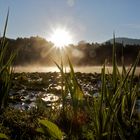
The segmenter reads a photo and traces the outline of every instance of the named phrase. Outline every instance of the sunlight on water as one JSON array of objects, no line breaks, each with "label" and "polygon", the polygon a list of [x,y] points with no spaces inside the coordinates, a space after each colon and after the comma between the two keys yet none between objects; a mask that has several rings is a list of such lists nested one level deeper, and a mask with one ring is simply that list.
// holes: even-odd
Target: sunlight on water
[{"label": "sunlight on water", "polygon": [[59,69],[56,67],[49,67],[35,66],[31,66],[33,67],[27,66],[23,67],[21,66],[17,66],[19,67],[14,67],[14,71],[17,72],[59,72]]},{"label": "sunlight on water", "polygon": [[[14,68],[15,72],[59,72],[59,69],[58,68],[53,66],[54,67],[49,67],[35,66],[31,67],[27,66],[23,67],[21,66],[16,67]],[[90,73],[101,73],[101,68],[103,67],[99,66],[86,66],[84,67],[76,67],[74,68],[75,72]],[[112,71],[112,67],[106,67],[106,73],[109,73],[107,72],[111,73]],[[140,67],[137,67],[136,72],[135,74],[138,75],[140,75]],[[69,72],[69,68],[67,67],[66,66],[66,71]],[[120,66],[119,68],[120,72],[122,69]],[[129,67],[126,68],[129,69]]]}]

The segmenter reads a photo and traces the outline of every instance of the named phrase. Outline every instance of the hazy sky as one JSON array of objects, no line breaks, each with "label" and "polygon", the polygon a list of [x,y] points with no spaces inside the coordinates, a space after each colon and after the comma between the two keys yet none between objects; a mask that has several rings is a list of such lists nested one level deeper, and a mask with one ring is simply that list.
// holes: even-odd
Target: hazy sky
[{"label": "hazy sky", "polygon": [[102,42],[106,40],[111,38],[114,30],[116,32],[116,36],[138,38],[140,38],[140,0],[0,0],[0,32],[2,33],[4,22],[6,15],[8,7],[10,8],[10,15],[9,19],[7,36],[11,38],[23,37],[36,36],[36,35],[47,38],[51,32],[52,28],[63,27],[67,28],[73,35],[75,42],[82,40],[93,42]]}]

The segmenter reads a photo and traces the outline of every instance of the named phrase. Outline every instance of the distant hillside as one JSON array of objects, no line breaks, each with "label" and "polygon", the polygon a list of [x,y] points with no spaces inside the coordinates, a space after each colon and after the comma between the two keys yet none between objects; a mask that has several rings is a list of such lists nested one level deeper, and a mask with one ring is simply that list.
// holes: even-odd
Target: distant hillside
[{"label": "distant hillside", "polygon": [[[119,37],[114,40],[118,43],[123,43],[125,45],[140,45],[140,39],[135,39],[122,37]],[[110,42],[113,43],[113,39],[111,39],[106,42]]]}]

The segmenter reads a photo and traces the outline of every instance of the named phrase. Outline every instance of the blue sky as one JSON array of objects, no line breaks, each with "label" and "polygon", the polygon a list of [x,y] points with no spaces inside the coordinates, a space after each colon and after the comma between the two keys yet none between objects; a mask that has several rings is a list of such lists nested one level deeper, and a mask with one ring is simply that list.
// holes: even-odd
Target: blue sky
[{"label": "blue sky", "polygon": [[24,37],[36,36],[37,35],[42,37],[47,38],[51,32],[51,28],[61,27],[65,27],[73,34],[74,38],[74,42],[76,43],[82,40],[89,42],[103,42],[111,38],[114,30],[117,37],[123,37],[140,38],[140,0],[0,0],[0,32],[2,33],[4,22],[6,15],[8,7],[10,8],[10,14],[8,26],[7,36],[11,38]]}]

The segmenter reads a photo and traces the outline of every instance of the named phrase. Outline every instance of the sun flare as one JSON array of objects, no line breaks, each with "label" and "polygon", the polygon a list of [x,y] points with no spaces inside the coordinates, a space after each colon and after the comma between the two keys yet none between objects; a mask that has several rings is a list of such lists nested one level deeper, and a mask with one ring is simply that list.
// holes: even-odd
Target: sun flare
[{"label": "sun flare", "polygon": [[55,47],[62,48],[72,43],[72,36],[68,30],[62,28],[59,28],[55,29],[52,33],[50,37],[50,41],[54,44]]}]

